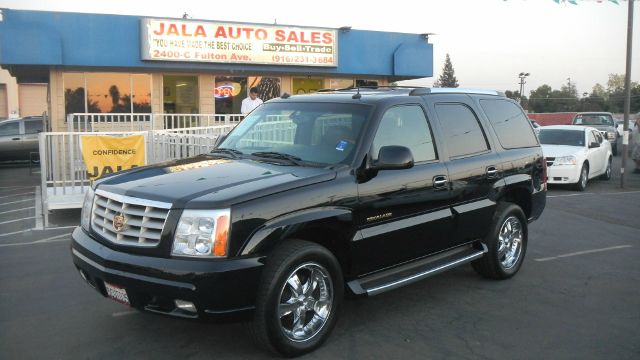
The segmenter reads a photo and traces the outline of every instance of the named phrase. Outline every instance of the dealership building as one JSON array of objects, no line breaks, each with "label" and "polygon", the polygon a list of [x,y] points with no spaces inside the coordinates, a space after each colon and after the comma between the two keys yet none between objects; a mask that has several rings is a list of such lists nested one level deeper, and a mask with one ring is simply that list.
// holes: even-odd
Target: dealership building
[{"label": "dealership building", "polygon": [[260,98],[267,100],[285,93],[300,94],[315,92],[320,89],[372,85],[387,85],[393,81],[433,76],[433,48],[425,35],[401,33],[358,30],[349,27],[329,28],[273,24],[242,23],[202,20],[0,9],[0,65],[17,80],[17,85],[29,85],[47,93],[48,128],[53,131],[66,131],[67,115],[72,113],[131,114],[240,114],[240,102],[247,97],[249,88],[258,87]]}]

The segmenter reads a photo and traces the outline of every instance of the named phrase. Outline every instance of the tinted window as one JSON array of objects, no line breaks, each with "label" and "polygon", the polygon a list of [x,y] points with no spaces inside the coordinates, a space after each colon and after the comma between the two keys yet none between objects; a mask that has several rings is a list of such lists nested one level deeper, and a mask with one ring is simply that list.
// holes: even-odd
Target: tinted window
[{"label": "tinted window", "polygon": [[608,114],[577,114],[574,120],[574,124],[581,125],[608,125],[613,126],[614,122],[612,116]]},{"label": "tinted window", "polygon": [[32,134],[40,132],[43,130],[43,124],[42,120],[28,120],[30,121],[25,121],[25,134]]},{"label": "tinted window", "polygon": [[580,130],[572,130],[550,129],[544,129],[544,128],[540,131],[539,138],[541,144],[556,145],[583,146],[585,145],[585,140],[584,131]]},{"label": "tinted window", "polygon": [[458,157],[482,152],[488,150],[488,146],[485,136],[475,115],[468,107],[462,104],[437,104],[436,109],[444,134],[445,142],[449,149],[450,157]]},{"label": "tinted window", "polygon": [[0,136],[20,135],[19,134],[19,123],[17,122],[12,122],[8,123],[0,124]]},{"label": "tinted window", "polygon": [[503,148],[509,149],[514,148],[536,146],[538,143],[534,134],[531,129],[526,117],[518,105],[506,100],[481,100],[480,103],[484,111],[496,132],[499,141]]},{"label": "tinted window", "polygon": [[382,118],[372,145],[372,159],[376,160],[380,150],[383,146],[396,145],[405,146],[410,149],[416,162],[435,160],[437,158],[428,123],[423,111],[421,107],[416,105],[400,106],[394,107],[386,111]]}]

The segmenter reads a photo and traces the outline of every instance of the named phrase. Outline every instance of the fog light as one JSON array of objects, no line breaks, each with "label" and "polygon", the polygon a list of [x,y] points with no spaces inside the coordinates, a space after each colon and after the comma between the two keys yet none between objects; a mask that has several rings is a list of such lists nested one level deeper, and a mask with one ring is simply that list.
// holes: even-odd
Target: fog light
[{"label": "fog light", "polygon": [[176,299],[174,302],[177,308],[181,310],[186,311],[190,313],[197,313],[197,310],[195,306],[192,302]]}]

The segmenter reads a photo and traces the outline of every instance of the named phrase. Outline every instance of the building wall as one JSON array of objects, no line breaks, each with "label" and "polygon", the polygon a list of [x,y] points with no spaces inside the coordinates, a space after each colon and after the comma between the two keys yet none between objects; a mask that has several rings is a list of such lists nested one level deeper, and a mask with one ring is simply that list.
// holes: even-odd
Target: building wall
[{"label": "building wall", "polygon": [[12,77],[8,71],[0,68],[0,84],[5,84],[6,92],[7,116],[9,118],[17,118],[20,116],[19,111],[18,88],[17,85],[16,78]]}]

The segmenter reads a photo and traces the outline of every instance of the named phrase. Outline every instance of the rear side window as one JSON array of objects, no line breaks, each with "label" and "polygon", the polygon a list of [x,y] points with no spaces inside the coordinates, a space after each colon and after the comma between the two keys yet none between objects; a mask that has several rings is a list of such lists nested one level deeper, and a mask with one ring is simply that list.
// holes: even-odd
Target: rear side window
[{"label": "rear side window", "polygon": [[538,146],[535,134],[532,130],[527,118],[524,114],[519,106],[507,100],[481,100],[480,103],[485,113],[489,119],[497,135],[499,141],[503,148],[507,149],[516,148]]},{"label": "rear side window", "polygon": [[43,128],[43,124],[42,120],[28,120],[30,121],[25,121],[25,134],[33,134],[37,133],[42,132]]},{"label": "rear side window", "polygon": [[450,157],[460,157],[484,152],[489,149],[486,139],[478,120],[473,112],[466,105],[460,104],[437,104],[435,108],[439,118],[444,133],[445,141],[449,149]]}]

